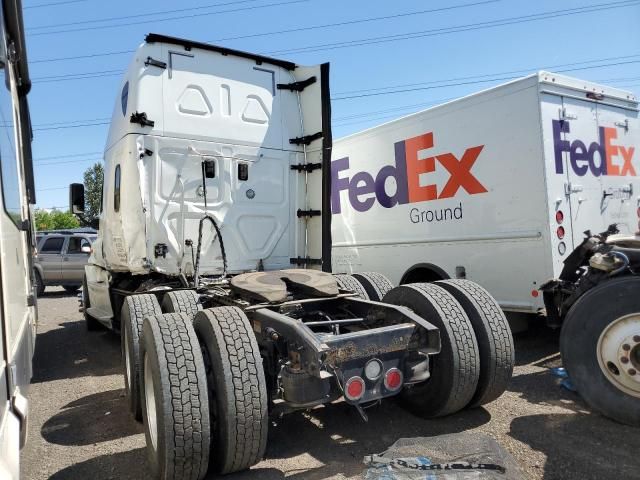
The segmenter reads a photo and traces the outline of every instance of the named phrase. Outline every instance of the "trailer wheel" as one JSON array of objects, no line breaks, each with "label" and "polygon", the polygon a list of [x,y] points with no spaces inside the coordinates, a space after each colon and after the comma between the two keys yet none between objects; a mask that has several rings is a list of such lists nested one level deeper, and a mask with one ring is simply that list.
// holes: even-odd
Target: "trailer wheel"
[{"label": "trailer wheel", "polygon": [[34,285],[36,292],[37,296],[40,297],[44,294],[46,288],[44,283],[42,277],[38,271],[37,270],[33,273],[35,273],[34,278]]},{"label": "trailer wheel", "polygon": [[383,302],[408,307],[440,330],[441,350],[439,354],[432,356],[430,365],[431,375],[427,381],[405,388],[400,395],[400,399],[406,408],[418,415],[426,417],[437,417],[451,414],[464,408],[473,398],[477,388],[480,372],[479,349],[472,325],[463,308],[457,300],[443,288],[432,283],[418,283],[403,285],[395,288],[385,295]]},{"label": "trailer wheel", "polygon": [[341,289],[350,291],[357,294],[358,297],[369,301],[369,297],[365,289],[361,283],[355,278],[351,275],[347,274],[333,274],[338,284]]},{"label": "trailer wheel", "polygon": [[474,407],[489,403],[500,397],[507,387],[512,377],[515,359],[514,342],[508,322],[501,308],[492,296],[481,286],[471,281],[465,280],[442,280],[435,283],[453,295],[463,308],[471,323],[478,343],[480,362],[480,374],[478,386],[469,406]]},{"label": "trailer wheel", "polygon": [[625,277],[604,282],[586,293],[571,307],[563,323],[560,339],[560,349],[564,366],[577,390],[588,405],[593,409],[621,423],[640,427],[640,299],[638,295],[640,288],[640,277]]},{"label": "trailer wheel", "polygon": [[194,321],[194,328],[200,342],[206,369],[209,397],[212,437],[211,466],[218,473],[225,474],[246,469],[260,461],[266,448],[268,424],[268,401],[266,383],[259,348],[249,321],[243,311],[236,307],[217,307],[197,312]]},{"label": "trailer wheel", "polygon": [[82,291],[83,313],[86,327],[88,331],[93,331],[100,330],[101,326],[100,322],[90,315],[87,310],[90,308],[90,300],[87,285],[86,274],[83,278],[82,287]]},{"label": "trailer wheel", "polygon": [[136,420],[141,421],[142,417],[141,395],[142,359],[140,352],[141,334],[143,326],[143,321],[146,316],[154,316],[163,314],[155,296],[151,294],[128,295],[124,301],[121,312],[121,347],[124,370],[125,390],[129,405],[129,409]]},{"label": "trailer wheel", "polygon": [[143,327],[143,341],[141,345],[141,357],[143,361],[142,389],[144,424],[148,461],[155,476],[164,480],[198,480],[204,477],[208,468],[210,440],[209,408],[205,368],[190,316],[180,313],[172,313],[145,317]]},{"label": "trailer wheel", "polygon": [[162,301],[162,310],[166,313],[185,313],[193,317],[198,311],[202,310],[202,306],[199,302],[198,294],[192,290],[177,290],[165,294]]},{"label": "trailer wheel", "polygon": [[373,272],[363,272],[359,273],[356,273],[352,275],[364,288],[367,293],[370,300],[375,301],[382,301],[382,298],[394,287],[390,280],[385,276],[381,274]]}]

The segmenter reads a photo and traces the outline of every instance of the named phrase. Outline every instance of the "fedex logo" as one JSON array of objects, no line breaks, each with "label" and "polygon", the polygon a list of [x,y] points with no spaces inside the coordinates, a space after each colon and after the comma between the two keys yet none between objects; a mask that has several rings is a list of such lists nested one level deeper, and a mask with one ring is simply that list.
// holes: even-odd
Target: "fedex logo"
[{"label": "fedex logo", "polygon": [[[433,131],[425,134],[398,142],[394,144],[395,164],[382,167],[375,176],[365,171],[357,172],[350,178],[345,176],[341,177],[341,172],[349,169],[349,156],[331,162],[331,198],[332,214],[341,213],[341,204],[340,191],[347,190],[350,204],[356,210],[360,212],[368,211],[377,200],[380,205],[386,208],[404,204],[454,197],[461,188],[470,194],[486,193],[487,190],[472,173],[471,169],[485,145],[468,148],[459,159],[452,153],[445,153],[419,158],[418,152],[434,148],[434,138]],[[436,162],[443,166],[449,174],[448,181],[441,187],[433,183],[421,184],[421,175],[436,172]],[[387,179],[394,178],[396,186],[395,191],[389,193]]]},{"label": "fedex logo", "polygon": [[553,129],[555,164],[557,174],[564,174],[563,152],[567,152],[569,156],[569,165],[578,176],[584,176],[589,170],[596,177],[601,175],[618,176],[636,176],[636,172],[632,163],[635,147],[625,147],[616,143],[617,135],[617,128],[607,127],[599,127],[599,142],[593,142],[587,147],[585,143],[577,139],[571,142],[562,138],[562,133],[570,133],[570,122],[565,120],[553,120]]}]

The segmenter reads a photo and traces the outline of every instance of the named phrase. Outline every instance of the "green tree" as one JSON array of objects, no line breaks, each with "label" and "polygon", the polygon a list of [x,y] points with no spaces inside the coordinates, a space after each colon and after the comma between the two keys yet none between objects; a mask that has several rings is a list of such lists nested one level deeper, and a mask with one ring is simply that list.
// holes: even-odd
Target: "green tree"
[{"label": "green tree", "polygon": [[101,163],[96,163],[87,169],[84,173],[85,199],[85,208],[84,219],[88,222],[98,218],[101,208],[102,194],[104,171]]},{"label": "green tree", "polygon": [[34,213],[34,218],[36,229],[37,231],[50,230],[67,229],[76,228],[80,226],[78,219],[69,211],[64,212],[56,210],[49,212],[42,210],[36,210]]}]

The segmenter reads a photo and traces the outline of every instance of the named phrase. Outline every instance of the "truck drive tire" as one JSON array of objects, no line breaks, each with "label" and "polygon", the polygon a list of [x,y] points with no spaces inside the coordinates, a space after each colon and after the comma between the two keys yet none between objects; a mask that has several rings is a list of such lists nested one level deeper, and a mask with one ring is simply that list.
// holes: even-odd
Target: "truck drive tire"
[{"label": "truck drive tire", "polygon": [[492,296],[481,286],[468,280],[443,280],[434,283],[446,290],[459,302],[472,324],[479,348],[480,366],[480,374],[478,386],[469,406],[474,407],[489,403],[501,396],[506,389],[512,377],[515,359],[514,342],[508,322],[501,308]]},{"label": "truck drive tire", "polygon": [[212,449],[210,454],[212,471],[223,474],[247,469],[261,460],[266,447],[268,426],[268,401],[265,377],[258,345],[248,319],[240,308],[224,306],[203,310],[196,314],[193,325],[201,345],[205,365],[209,396]]},{"label": "truck drive tire", "polygon": [[370,300],[375,301],[381,301],[385,294],[393,288],[393,285],[388,278],[381,274],[373,272],[360,272],[352,275],[364,288],[367,293]]},{"label": "truck drive tire", "polygon": [[162,310],[166,313],[185,313],[189,315],[193,318],[198,311],[202,310],[202,306],[199,302],[198,294],[192,290],[177,290],[165,294],[162,300]]},{"label": "truck drive tire", "polygon": [[100,330],[101,326],[100,322],[90,315],[87,310],[90,308],[90,302],[88,289],[87,284],[86,276],[87,275],[83,276],[82,291],[83,313],[86,327],[88,331],[93,331]]},{"label": "truck drive tire", "polygon": [[438,417],[454,413],[466,407],[473,398],[477,388],[480,372],[479,350],[472,325],[463,308],[455,298],[443,288],[433,283],[405,284],[393,289],[385,295],[383,302],[408,307],[440,330],[441,346],[440,353],[431,357],[431,377],[424,382],[404,388],[400,395],[400,402],[414,414],[425,417]]},{"label": "truck drive tire", "polygon": [[640,277],[624,277],[606,281],[591,289],[578,299],[570,309],[563,323],[560,338],[560,347],[563,363],[575,387],[586,403],[594,410],[621,423],[640,427],[640,296]]},{"label": "truck drive tire", "polygon": [[369,296],[361,283],[355,278],[351,275],[347,274],[333,274],[338,284],[341,289],[350,291],[357,294],[358,297],[369,301]]},{"label": "truck drive tire", "polygon": [[141,391],[142,359],[140,352],[141,333],[143,326],[143,321],[146,316],[154,316],[162,314],[160,306],[155,295],[147,294],[126,296],[121,311],[121,348],[124,371],[125,389],[130,411],[136,420],[141,421],[142,417]]},{"label": "truck drive tire", "polygon": [[143,413],[148,462],[156,478],[164,480],[200,480],[206,475],[209,460],[210,438],[209,407],[205,369],[197,338],[193,329],[192,320],[187,314],[172,313],[145,317],[142,331],[141,356],[143,364],[142,383]]}]

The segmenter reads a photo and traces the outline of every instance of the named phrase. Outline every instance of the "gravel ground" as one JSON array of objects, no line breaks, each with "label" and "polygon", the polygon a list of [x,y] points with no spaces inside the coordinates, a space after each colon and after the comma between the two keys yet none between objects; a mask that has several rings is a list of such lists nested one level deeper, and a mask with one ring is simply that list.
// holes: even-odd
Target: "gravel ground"
[{"label": "gravel ground", "polygon": [[[589,411],[575,394],[559,386],[558,380],[549,373],[549,368],[559,365],[558,335],[541,327],[516,337],[517,367],[509,389],[500,399],[484,408],[463,412],[443,419],[423,420],[408,414],[390,400],[369,410],[369,423],[364,423],[352,407],[340,404],[286,416],[271,428],[266,459],[249,471],[224,478],[231,479],[297,479],[358,478],[363,469],[362,460],[364,455],[383,451],[398,438],[471,431],[483,432],[492,436],[514,456],[527,479],[569,479],[640,478],[640,430],[619,425]],[[29,439],[22,455],[23,479],[148,479],[143,429],[127,414],[121,370],[119,338],[108,332],[87,332],[77,306],[76,297],[51,287],[39,302],[40,321],[30,399]]]}]

